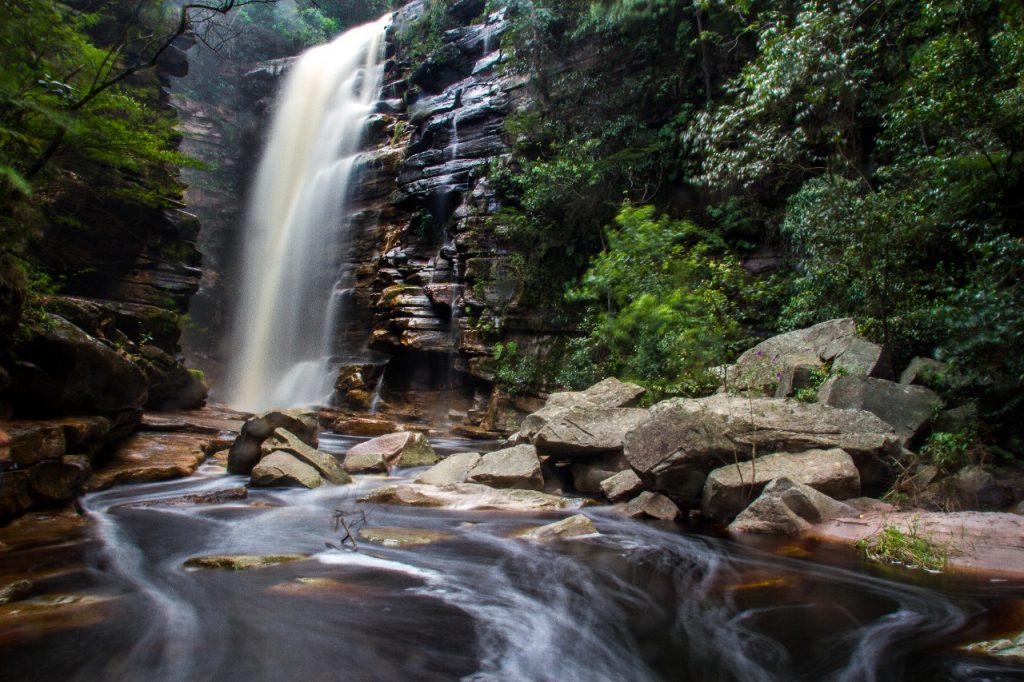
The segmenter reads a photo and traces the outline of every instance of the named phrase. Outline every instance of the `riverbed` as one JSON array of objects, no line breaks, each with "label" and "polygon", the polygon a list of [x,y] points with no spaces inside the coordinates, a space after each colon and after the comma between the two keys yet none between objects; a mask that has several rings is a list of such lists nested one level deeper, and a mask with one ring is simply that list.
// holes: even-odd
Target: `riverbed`
[{"label": "riverbed", "polygon": [[[80,500],[87,523],[66,533],[0,550],[0,583],[24,576],[33,581],[32,597],[0,607],[0,679],[7,680],[608,680],[1024,680],[1024,666],[968,654],[961,645],[1024,628],[1024,584],[867,566],[851,549],[814,543],[755,539],[743,543],[708,532],[684,532],[677,524],[629,520],[607,506],[584,507],[599,533],[550,544],[517,538],[521,531],[566,517],[568,513],[525,514],[366,505],[356,499],[377,486],[413,478],[419,470],[400,471],[395,477],[360,476],[355,484],[314,490],[252,489],[246,499],[227,499],[210,504],[167,503],[177,497],[237,488],[248,482],[209,462],[187,480],[116,487]],[[211,555],[295,555],[306,559],[243,571],[186,568],[188,558]],[[416,545],[366,540],[359,530],[410,528]],[[444,453],[480,449],[480,443],[448,439],[435,444]],[[343,453],[355,440],[325,435],[322,449]],[[346,540],[344,524],[355,532]]]}]

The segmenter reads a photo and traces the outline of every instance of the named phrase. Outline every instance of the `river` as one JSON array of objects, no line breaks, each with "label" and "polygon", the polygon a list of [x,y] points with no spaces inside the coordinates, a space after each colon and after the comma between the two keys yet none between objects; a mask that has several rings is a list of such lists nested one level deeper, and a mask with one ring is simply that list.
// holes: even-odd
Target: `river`
[{"label": "river", "polygon": [[[358,477],[354,485],[313,490],[252,489],[248,499],[201,505],[165,505],[160,499],[245,485],[246,480],[207,464],[193,477],[178,481],[120,487],[85,497],[81,504],[90,521],[83,543],[7,553],[0,564],[8,573],[19,559],[26,574],[47,565],[49,574],[35,580],[37,590],[52,594],[90,595],[89,617],[65,623],[0,619],[0,680],[554,680],[563,681],[731,680],[1021,680],[1024,668],[966,655],[957,645],[990,636],[1024,613],[1024,585],[867,569],[850,550],[776,541],[742,543],[705,533],[686,533],[674,524],[629,520],[607,507],[585,507],[601,534],[554,544],[539,544],[514,538],[516,531],[566,516],[370,506],[355,499],[388,479],[382,476]],[[360,540],[354,550],[333,527],[336,509],[357,525],[395,527],[429,529],[446,537],[425,546],[387,546]],[[245,571],[188,569],[182,563],[201,554],[310,554],[311,559]],[[355,441],[326,435],[321,447],[341,453]],[[479,448],[479,444],[449,439],[437,444],[446,452]]]}]

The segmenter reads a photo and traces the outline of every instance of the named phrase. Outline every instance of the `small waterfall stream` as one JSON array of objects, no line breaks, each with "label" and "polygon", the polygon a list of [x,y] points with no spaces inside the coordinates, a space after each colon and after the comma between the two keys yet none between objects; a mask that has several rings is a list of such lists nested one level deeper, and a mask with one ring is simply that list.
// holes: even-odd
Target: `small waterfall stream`
[{"label": "small waterfall stream", "polygon": [[232,339],[235,352],[229,365],[226,399],[233,407],[249,411],[323,402],[332,389],[331,365],[337,320],[331,293],[344,286],[340,263],[349,246],[345,206],[359,173],[359,153],[366,121],[379,97],[383,78],[384,34],[391,20],[390,13],[375,23],[354,28],[328,44],[310,49],[295,62],[279,95],[271,129],[249,200],[241,268],[242,275]]}]

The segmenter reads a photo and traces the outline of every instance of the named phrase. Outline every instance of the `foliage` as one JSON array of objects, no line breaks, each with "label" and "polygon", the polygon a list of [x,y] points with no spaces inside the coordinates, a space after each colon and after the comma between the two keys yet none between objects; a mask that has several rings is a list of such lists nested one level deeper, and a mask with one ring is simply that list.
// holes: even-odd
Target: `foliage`
[{"label": "foliage", "polygon": [[495,381],[511,395],[524,395],[535,394],[544,387],[544,374],[541,363],[536,359],[528,355],[520,353],[517,344],[513,342],[495,344],[492,353]]},{"label": "foliage", "polygon": [[644,384],[658,394],[701,393],[716,383],[707,370],[726,361],[744,340],[741,326],[743,305],[759,294],[759,289],[719,239],[689,223],[655,215],[655,208],[626,206],[616,216],[616,227],[607,231],[608,250],[596,256],[580,283],[569,294],[571,299],[588,303],[589,333],[575,360],[587,360],[604,372]]},{"label": "foliage", "polygon": [[865,558],[876,562],[900,565],[910,568],[919,568],[931,571],[943,571],[947,566],[951,550],[948,545],[936,542],[920,534],[917,529],[916,524],[912,524],[908,531],[904,532],[894,525],[886,525],[878,534],[857,543],[857,548]]},{"label": "foliage", "polygon": [[949,473],[976,462],[977,454],[976,434],[967,432],[932,432],[918,454],[926,461],[937,466],[940,470]]}]

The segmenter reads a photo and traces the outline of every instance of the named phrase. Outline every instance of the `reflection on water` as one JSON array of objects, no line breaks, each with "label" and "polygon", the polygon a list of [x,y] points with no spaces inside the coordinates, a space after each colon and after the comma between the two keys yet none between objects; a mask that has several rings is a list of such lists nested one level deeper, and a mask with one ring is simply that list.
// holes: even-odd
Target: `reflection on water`
[{"label": "reflection on water", "polygon": [[[245,481],[209,466],[187,481],[116,488],[84,499],[96,541],[85,547],[85,569],[37,581],[37,592],[100,595],[101,616],[59,627],[33,625],[19,616],[0,620],[0,678],[14,680],[611,680],[1024,680],[1024,670],[955,653],[956,643],[986,636],[999,605],[1024,598],[1024,590],[1015,586],[945,582],[927,587],[881,579],[859,570],[845,553],[849,566],[814,563],[791,548],[774,554],[720,539],[683,534],[673,525],[624,520],[608,508],[588,508],[601,536],[553,545],[531,544],[511,537],[522,528],[560,518],[560,514],[517,514],[367,506],[369,525],[441,530],[452,537],[418,547],[387,547],[360,541],[358,552],[326,548],[340,540],[332,527],[333,511],[363,509],[355,498],[385,481],[385,477],[360,477],[355,485],[306,491],[255,489],[247,500],[194,507],[133,504],[240,485]],[[212,554],[292,554],[309,554],[311,559],[249,571],[189,570],[181,565],[192,556]],[[478,445],[452,440],[441,444],[445,451],[475,449]],[[327,439],[325,447],[341,452],[352,442]]]}]

